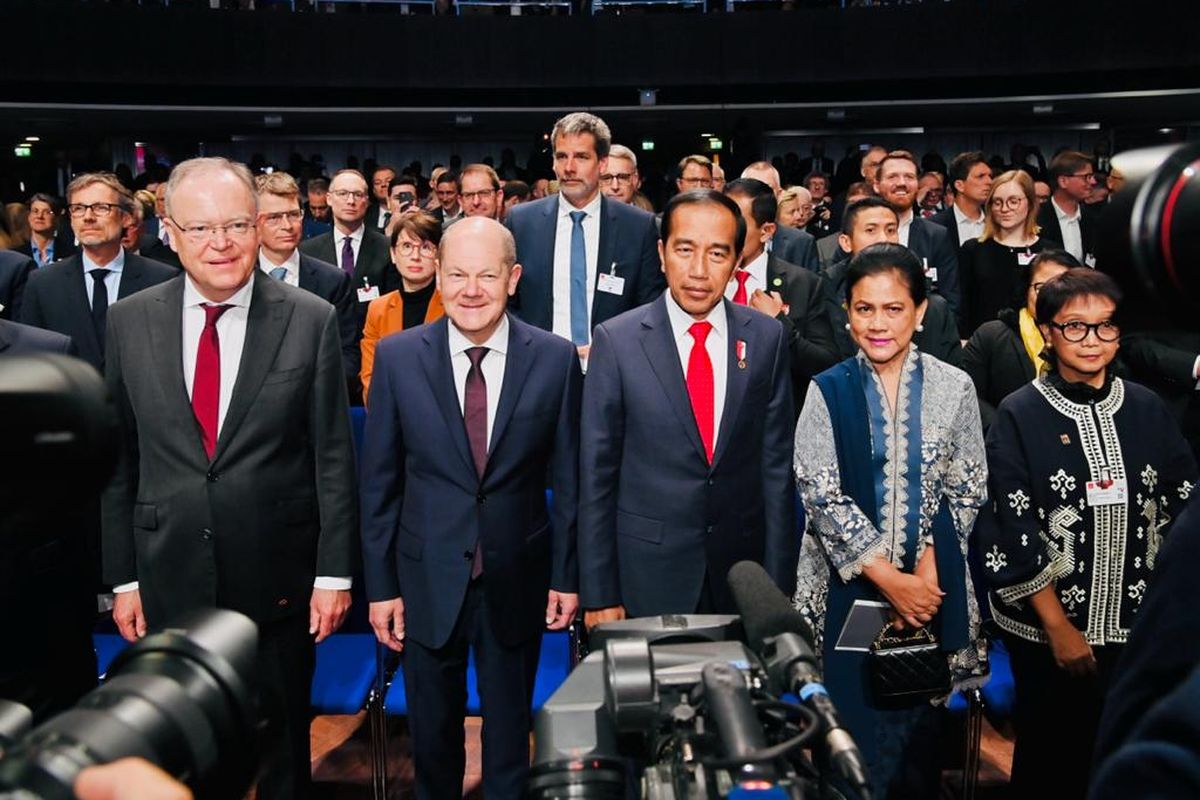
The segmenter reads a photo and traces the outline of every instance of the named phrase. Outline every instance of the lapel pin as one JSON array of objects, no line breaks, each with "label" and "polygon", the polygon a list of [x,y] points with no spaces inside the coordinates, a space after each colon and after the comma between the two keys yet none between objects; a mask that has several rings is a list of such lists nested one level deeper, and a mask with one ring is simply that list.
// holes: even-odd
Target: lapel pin
[{"label": "lapel pin", "polygon": [[782,278],[777,276],[773,280],[772,285],[776,287],[782,286]]},{"label": "lapel pin", "polygon": [[738,360],[737,363],[739,369],[746,369],[746,342],[740,339],[736,341],[736,355]]},{"label": "lapel pin", "polygon": [[1063,445],[1070,445],[1070,437],[1066,434],[1061,434],[1060,438]]}]

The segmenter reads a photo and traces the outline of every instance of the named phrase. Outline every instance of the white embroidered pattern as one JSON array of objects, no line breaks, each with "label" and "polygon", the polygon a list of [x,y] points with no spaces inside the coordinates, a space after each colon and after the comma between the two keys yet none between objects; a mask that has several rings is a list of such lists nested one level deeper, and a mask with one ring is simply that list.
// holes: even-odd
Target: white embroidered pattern
[{"label": "white embroidered pattern", "polygon": [[990,569],[996,574],[1007,565],[1007,557],[999,550],[998,546],[993,545],[992,550],[985,555],[985,566]]},{"label": "white embroidered pattern", "polygon": [[1194,486],[1191,482],[1184,480],[1178,488],[1178,494],[1180,499],[1185,501],[1189,499],[1191,491],[1194,487]]},{"label": "white embroidered pattern", "polygon": [[1151,465],[1147,464],[1142,471],[1140,475],[1143,483],[1151,494],[1155,491],[1157,485],[1158,477],[1157,471]]},{"label": "white embroidered pattern", "polygon": [[1008,494],[1010,506],[1018,517],[1022,516],[1023,512],[1029,509],[1030,503],[1030,498],[1023,490],[1019,489]]},{"label": "white embroidered pattern", "polygon": [[1076,486],[1076,481],[1074,476],[1069,475],[1061,467],[1056,473],[1051,476],[1049,480],[1052,488],[1056,492],[1058,492],[1063,500],[1067,499],[1068,492],[1074,491]]},{"label": "white embroidered pattern", "polygon": [[1147,585],[1145,579],[1140,579],[1136,582],[1128,587],[1128,597],[1138,603],[1143,599]]},{"label": "white embroidered pattern", "polygon": [[1071,612],[1075,611],[1076,606],[1084,602],[1086,598],[1086,592],[1080,587],[1076,585],[1060,593],[1060,598],[1063,605]]}]

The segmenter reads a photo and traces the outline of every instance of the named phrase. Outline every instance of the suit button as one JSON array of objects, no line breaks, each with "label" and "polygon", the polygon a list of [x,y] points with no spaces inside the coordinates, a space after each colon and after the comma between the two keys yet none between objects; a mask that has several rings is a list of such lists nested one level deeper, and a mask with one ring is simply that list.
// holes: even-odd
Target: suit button
[{"label": "suit button", "polygon": [[476,501],[478,505],[483,505],[486,501],[486,495],[480,493],[476,495]]},{"label": "suit button", "polygon": [[711,478],[708,478],[710,479],[707,479],[707,486],[711,487],[714,486],[715,481]]},{"label": "suit button", "polygon": [[464,559],[468,561],[473,560],[474,554],[472,551],[464,551],[463,555]]},{"label": "suit button", "polygon": [[289,602],[287,598],[282,598],[277,601],[277,605],[280,607],[285,607],[289,605]]},{"label": "suit button", "polygon": [[712,534],[714,531],[714,526],[710,525],[706,527],[706,534]]},{"label": "suit button", "polygon": [[201,536],[202,540],[206,541],[210,541],[212,538],[212,532],[210,528],[206,528],[201,530]]},{"label": "suit button", "polygon": [[220,474],[214,471],[210,471],[206,473],[206,478],[208,482],[216,482],[220,479]]}]

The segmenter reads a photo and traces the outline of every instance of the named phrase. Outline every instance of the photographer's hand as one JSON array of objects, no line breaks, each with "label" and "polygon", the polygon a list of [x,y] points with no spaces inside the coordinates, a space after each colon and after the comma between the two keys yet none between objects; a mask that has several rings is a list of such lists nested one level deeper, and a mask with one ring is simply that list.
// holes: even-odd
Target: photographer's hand
[{"label": "photographer's hand", "polygon": [[135,589],[129,591],[119,592],[114,595],[114,603],[112,611],[113,619],[122,637],[131,642],[135,642],[146,635],[147,628],[139,590]]},{"label": "photographer's hand", "polygon": [[584,617],[585,627],[589,630],[596,625],[613,621],[622,620],[626,618],[626,612],[624,606],[618,605],[610,607],[585,611]]},{"label": "photographer's hand", "polygon": [[146,760],[138,758],[127,758],[106,765],[90,767],[81,771],[74,784],[74,790],[77,800],[192,800],[193,796],[189,789]]}]

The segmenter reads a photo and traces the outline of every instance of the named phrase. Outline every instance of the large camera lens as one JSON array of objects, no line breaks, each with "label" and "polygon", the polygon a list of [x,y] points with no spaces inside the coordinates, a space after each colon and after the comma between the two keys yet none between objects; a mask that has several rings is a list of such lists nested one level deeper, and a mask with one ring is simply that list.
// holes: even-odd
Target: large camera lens
[{"label": "large camera lens", "polygon": [[209,610],[190,613],[173,625],[134,644],[114,661],[105,685],[85,696],[76,707],[46,722],[21,740],[0,760],[0,789],[22,789],[47,800],[71,800],[75,778],[86,767],[131,756],[145,758],[188,785],[198,798],[228,798],[241,796],[252,782],[258,763],[258,715],[252,686],[256,660],[257,630],[249,619],[232,611]]},{"label": "large camera lens", "polygon": [[1105,209],[1101,221],[1098,243],[1098,266],[1115,277],[1136,302],[1147,305],[1162,318],[1164,311],[1187,312],[1200,308],[1200,272],[1195,267],[1200,261],[1200,238],[1195,234],[1200,228],[1200,144],[1162,146],[1122,152],[1112,159],[1113,168],[1123,176],[1124,184]]}]

